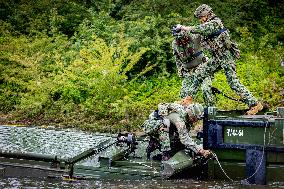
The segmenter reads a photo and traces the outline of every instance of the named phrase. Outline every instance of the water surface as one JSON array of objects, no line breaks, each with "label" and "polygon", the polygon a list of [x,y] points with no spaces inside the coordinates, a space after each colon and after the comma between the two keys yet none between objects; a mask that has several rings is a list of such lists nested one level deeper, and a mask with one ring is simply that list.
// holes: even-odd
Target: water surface
[{"label": "water surface", "polygon": [[236,181],[235,182],[223,181],[198,181],[189,179],[175,180],[163,180],[143,179],[143,178],[135,180],[113,180],[109,179],[103,180],[99,179],[93,180],[65,181],[60,179],[48,179],[12,178],[6,178],[0,180],[0,188],[11,189],[68,189],[91,189],[95,188],[102,189],[120,189],[124,188],[131,189],[144,189],[148,188],[153,189],[179,189],[194,188],[198,189],[205,188],[223,189],[242,188],[257,189],[280,188],[284,188],[284,183],[273,183],[265,186],[257,185],[243,185]]}]

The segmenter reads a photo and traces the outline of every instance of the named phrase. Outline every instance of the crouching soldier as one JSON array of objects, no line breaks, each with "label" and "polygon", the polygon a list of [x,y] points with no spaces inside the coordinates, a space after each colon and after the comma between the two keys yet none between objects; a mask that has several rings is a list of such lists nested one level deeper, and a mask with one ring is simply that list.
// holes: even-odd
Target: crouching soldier
[{"label": "crouching soldier", "polygon": [[149,144],[146,150],[147,154],[147,158],[150,159],[151,157],[154,159],[161,160],[165,160],[169,159],[170,154],[170,142],[169,133],[170,123],[169,119],[160,116],[158,110],[156,110],[150,114],[148,120],[147,120],[143,123],[142,127],[145,133],[150,137]]},{"label": "crouching soldier", "polygon": [[[142,126],[145,132],[150,136],[150,140],[149,145],[147,149],[147,155],[149,159],[152,152],[156,150],[160,151],[162,154],[161,160],[167,160],[171,155],[171,153],[174,153],[181,149],[175,149],[177,148],[185,148],[186,151],[191,151],[196,154],[206,157],[210,155],[210,150],[203,150],[202,144],[197,144],[190,135],[189,132],[190,127],[192,127],[193,123],[199,120],[203,114],[203,107],[199,104],[182,105],[177,103],[163,103],[158,105],[158,110],[157,110],[150,114],[149,119],[145,121]],[[177,141],[182,145],[177,145]]]}]

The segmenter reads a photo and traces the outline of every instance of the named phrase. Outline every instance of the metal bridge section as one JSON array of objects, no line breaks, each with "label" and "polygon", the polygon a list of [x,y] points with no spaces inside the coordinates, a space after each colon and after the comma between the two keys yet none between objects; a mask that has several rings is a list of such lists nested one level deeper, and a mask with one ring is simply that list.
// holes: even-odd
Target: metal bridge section
[{"label": "metal bridge section", "polygon": [[147,159],[146,150],[149,140],[140,139],[130,140],[134,143],[128,143],[128,133],[127,142],[118,140],[118,136],[107,134],[93,133],[71,130],[60,130],[53,128],[30,127],[0,126],[0,177],[52,177],[84,179],[101,178],[143,178],[147,177],[152,178],[170,177],[180,173],[181,176],[193,174],[194,177],[202,167],[201,173],[212,179],[224,179],[237,180],[257,184],[264,184],[271,182],[284,181],[284,108],[278,108],[276,112],[268,112],[264,115],[245,116],[243,110],[223,111],[213,107],[209,107],[204,111],[203,126],[203,147],[214,152],[214,158],[206,161],[188,152],[181,150],[173,155],[169,160],[160,162]]},{"label": "metal bridge section", "polygon": [[59,130],[47,129],[32,127],[26,127],[4,126],[0,126],[0,145],[1,153],[18,153],[27,154],[32,153],[44,156],[52,156],[64,160],[71,158],[83,152],[88,149],[92,148],[98,145],[103,141],[111,137],[104,135],[98,135],[90,134],[82,132],[67,130]]},{"label": "metal bridge section", "polygon": [[88,152],[89,154],[104,144],[114,140],[112,136],[100,134],[92,134],[71,130],[62,130],[48,129],[33,127],[0,126],[0,176],[8,177],[17,176],[45,177],[49,176],[54,177],[73,174],[72,169],[73,164],[84,155]]},{"label": "metal bridge section", "polygon": [[139,175],[155,177],[159,176],[160,164],[156,164],[152,162],[147,162],[142,158],[147,156],[144,154],[146,146],[146,142],[140,142],[136,155],[140,156],[138,159],[130,156],[125,160],[126,153],[129,153],[129,146],[124,143],[118,143],[116,136],[109,134],[95,133],[91,134],[86,132],[71,130],[60,130],[52,128],[28,127],[6,126],[1,125],[0,128],[0,177],[30,177],[81,178],[85,179],[87,178],[108,177],[111,172],[112,177],[139,176]]}]

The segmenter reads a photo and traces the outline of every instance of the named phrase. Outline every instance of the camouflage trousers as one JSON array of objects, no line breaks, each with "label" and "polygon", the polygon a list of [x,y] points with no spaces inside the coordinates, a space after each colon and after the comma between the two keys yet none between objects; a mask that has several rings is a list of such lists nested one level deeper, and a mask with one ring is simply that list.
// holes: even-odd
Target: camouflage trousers
[{"label": "camouflage trousers", "polygon": [[170,114],[167,117],[171,122],[172,123],[176,126],[179,136],[180,142],[185,145],[185,148],[188,149],[192,150],[193,152],[198,153],[198,151],[202,149],[202,144],[197,144],[192,138],[189,133],[189,131],[187,127],[186,121],[177,113],[174,112]]},{"label": "camouflage trousers", "polygon": [[[173,112],[171,112],[165,116],[164,117],[170,120],[170,122],[176,126],[179,136],[180,142],[185,145],[186,149],[190,149],[196,153],[201,149],[202,149],[202,145],[198,145],[190,136],[189,134],[189,130],[187,128],[187,124],[184,117],[181,113]],[[144,121],[143,128],[144,132],[153,137],[160,143],[159,150],[160,151],[162,152],[171,150],[171,148],[170,143],[171,143],[170,139],[169,132],[162,129],[161,121],[156,119],[155,119],[150,115],[148,120]]]},{"label": "camouflage trousers", "polygon": [[161,151],[169,151],[170,149],[170,142],[169,133],[165,131],[160,131],[159,136],[160,143],[161,145]]},{"label": "camouflage trousers", "polygon": [[227,81],[231,89],[237,93],[241,98],[242,99],[244,99],[245,103],[250,107],[256,104],[257,100],[256,99],[240,82],[236,74],[236,69],[235,60],[230,52],[228,50],[223,53],[223,54],[219,56],[215,56],[207,62],[203,64],[202,64],[195,69],[188,78],[187,83],[187,87],[184,92],[185,96],[190,96],[194,97],[195,96],[197,92],[199,87],[206,78],[210,76],[213,76],[218,70],[223,69],[225,73]]},{"label": "camouflage trousers", "polygon": [[149,115],[149,119],[144,122],[142,126],[143,129],[145,133],[154,138],[160,143],[159,150],[163,151],[167,151],[170,150],[170,143],[169,132],[163,130],[163,121],[162,119],[158,119],[154,117],[154,112],[153,112]]},{"label": "camouflage trousers", "polygon": [[[179,139],[182,144],[186,146],[184,147],[187,149],[189,149],[196,153],[201,149],[202,149],[202,145],[196,143],[191,137],[185,121],[184,120],[178,113],[173,112],[166,116],[176,127],[179,135]],[[158,149],[162,152],[171,150],[170,145],[170,140],[169,133],[165,131],[159,130],[157,135],[155,135],[157,140],[160,144],[160,149]]]},{"label": "camouflage trousers", "polygon": [[[205,105],[206,106],[214,106],[215,102],[215,96],[213,95],[211,87],[212,87],[212,82],[211,77],[206,77],[202,83],[201,86],[202,93]],[[180,92],[180,96],[181,98],[185,98],[187,95],[187,91],[189,90],[190,84],[190,79],[191,79],[190,75],[186,75],[183,80],[182,83],[181,91]],[[195,97],[193,96],[192,96],[193,98]]]}]

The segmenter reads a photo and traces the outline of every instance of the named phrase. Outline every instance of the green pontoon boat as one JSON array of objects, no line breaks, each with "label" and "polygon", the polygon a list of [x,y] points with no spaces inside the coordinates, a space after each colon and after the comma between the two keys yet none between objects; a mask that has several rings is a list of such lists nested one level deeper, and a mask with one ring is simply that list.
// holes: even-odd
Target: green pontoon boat
[{"label": "green pontoon boat", "polygon": [[138,137],[130,133],[116,135],[68,130],[60,130],[53,128],[0,126],[0,177],[45,177],[79,179],[108,178],[125,178],[133,177],[138,178],[145,177],[166,179],[184,177],[190,177],[206,179],[221,179],[242,180],[249,183],[264,184],[277,181],[284,181],[284,134],[284,108],[280,108],[275,112],[252,116],[244,116],[244,111],[226,111],[218,110],[214,107],[205,108],[203,123],[203,133],[199,133],[196,137],[196,141],[203,142],[204,149],[210,149],[214,155],[209,159],[198,156],[191,152],[185,151],[177,140],[172,143],[174,151],[170,154],[170,158],[164,161],[154,156],[149,158],[146,151],[149,144],[149,137]]}]

